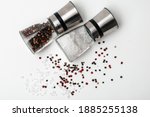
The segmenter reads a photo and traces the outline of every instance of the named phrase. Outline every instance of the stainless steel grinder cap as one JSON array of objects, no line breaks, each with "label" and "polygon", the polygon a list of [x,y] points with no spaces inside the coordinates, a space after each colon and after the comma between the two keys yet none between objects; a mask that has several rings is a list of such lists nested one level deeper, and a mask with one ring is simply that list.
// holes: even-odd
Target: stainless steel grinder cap
[{"label": "stainless steel grinder cap", "polygon": [[70,1],[68,2],[70,3],[68,3],[62,8],[57,12],[53,14],[53,15],[48,18],[48,19],[56,32],[59,34],[60,34],[72,27],[82,22],[83,21],[82,18],[79,13],[74,4]]},{"label": "stainless steel grinder cap", "polygon": [[117,22],[115,18],[111,12],[106,8],[105,8],[92,19],[85,24],[85,26],[91,37],[96,41],[96,39],[100,37],[100,38],[117,29],[119,28],[117,27],[119,27]]}]

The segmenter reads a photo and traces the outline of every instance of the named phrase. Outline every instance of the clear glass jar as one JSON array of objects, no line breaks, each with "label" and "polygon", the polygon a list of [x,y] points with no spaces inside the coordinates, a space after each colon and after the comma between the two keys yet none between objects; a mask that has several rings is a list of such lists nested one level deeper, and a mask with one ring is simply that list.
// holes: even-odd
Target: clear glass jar
[{"label": "clear glass jar", "polygon": [[116,20],[110,11],[106,8],[104,8],[101,12],[92,19],[85,24],[75,29],[74,29],[68,33],[67,33],[63,35],[55,41],[57,42],[57,43],[63,51],[69,60],[71,62],[78,58],[81,55],[91,47],[97,39],[101,38],[107,34],[118,28],[118,24]]},{"label": "clear glass jar", "polygon": [[91,47],[94,43],[94,41],[87,32],[86,28],[83,26],[81,26],[68,33],[57,39],[56,41],[64,52],[65,54],[69,60],[71,62],[78,58],[79,56]]},{"label": "clear glass jar", "polygon": [[53,40],[57,35],[57,34],[54,30],[50,23],[49,22],[45,22],[47,23],[36,24],[25,29],[21,31],[20,32],[21,35],[24,41],[31,51],[33,53],[35,53],[41,50],[51,43]]}]

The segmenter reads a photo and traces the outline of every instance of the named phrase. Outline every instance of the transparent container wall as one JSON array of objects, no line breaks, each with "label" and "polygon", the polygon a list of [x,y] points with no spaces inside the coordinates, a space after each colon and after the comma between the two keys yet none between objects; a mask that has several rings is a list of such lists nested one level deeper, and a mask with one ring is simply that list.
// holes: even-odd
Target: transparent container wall
[{"label": "transparent container wall", "polygon": [[94,41],[90,36],[86,30],[87,29],[83,26],[79,27],[66,34],[65,34],[56,40],[56,41],[65,54],[69,60],[71,62],[75,60],[76,59],[87,50],[93,45]]},{"label": "transparent container wall", "polygon": [[20,35],[21,35],[24,41],[27,45],[31,51],[31,52],[35,53],[38,52],[44,48],[52,42],[53,40],[57,35],[50,23],[48,21],[45,23],[38,23],[33,25],[29,27],[24,29],[25,30],[20,31]]}]

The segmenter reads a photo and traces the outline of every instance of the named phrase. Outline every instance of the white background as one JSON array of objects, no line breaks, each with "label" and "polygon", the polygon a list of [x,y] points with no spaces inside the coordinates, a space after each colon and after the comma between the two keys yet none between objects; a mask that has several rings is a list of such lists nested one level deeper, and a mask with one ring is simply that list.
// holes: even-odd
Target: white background
[{"label": "white background", "polygon": [[[85,89],[80,93],[69,99],[150,99],[150,34],[150,28],[149,30],[150,22],[150,4],[149,0],[97,0],[72,0],[79,10],[82,16],[84,21],[87,21],[93,17],[101,10],[105,7],[109,8],[113,13],[118,21],[120,26],[119,30],[109,36],[107,36],[108,44],[115,44],[120,47],[117,51],[117,53],[126,63],[121,70],[116,67],[116,71],[125,73],[124,74],[125,79],[116,81],[112,84],[107,84],[95,91],[95,89]],[[20,30],[36,22],[39,22],[52,14],[68,2],[68,0],[0,0],[0,42],[1,40],[0,49],[0,99],[68,99],[67,97],[63,96],[53,96],[47,95],[39,96],[33,95],[26,90],[25,83],[21,76],[26,73],[29,73],[33,71],[41,65],[38,59],[38,55],[32,55],[22,40],[18,32]],[[66,59],[62,52],[54,42],[53,44],[44,51],[41,55],[45,55],[50,52],[50,53],[55,52],[59,53],[65,59]],[[77,62],[85,58],[81,57]],[[88,57],[88,54],[84,56]]]}]

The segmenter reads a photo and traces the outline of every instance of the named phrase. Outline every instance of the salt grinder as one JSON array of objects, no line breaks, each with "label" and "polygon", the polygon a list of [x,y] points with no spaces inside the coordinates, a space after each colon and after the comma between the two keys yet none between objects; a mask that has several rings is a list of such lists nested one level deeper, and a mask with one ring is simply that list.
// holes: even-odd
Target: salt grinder
[{"label": "salt grinder", "polygon": [[94,43],[96,41],[104,36],[117,29],[118,28],[118,24],[116,20],[110,11],[106,8],[105,8],[93,18],[83,25],[73,30],[57,39],[56,41],[65,54],[69,60],[71,62],[78,58],[80,56],[91,47]]}]

